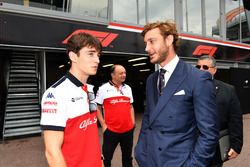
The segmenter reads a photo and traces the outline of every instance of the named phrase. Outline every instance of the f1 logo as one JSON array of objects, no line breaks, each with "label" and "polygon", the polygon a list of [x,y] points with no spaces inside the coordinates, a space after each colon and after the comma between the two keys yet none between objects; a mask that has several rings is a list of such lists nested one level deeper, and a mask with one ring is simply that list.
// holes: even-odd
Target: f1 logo
[{"label": "f1 logo", "polygon": [[199,56],[197,57],[204,55],[208,55],[212,57],[216,51],[217,49],[217,47],[212,46],[200,45],[198,46],[197,46],[193,53],[194,56]]},{"label": "f1 logo", "polygon": [[77,30],[70,34],[70,35],[61,43],[66,44],[68,40],[72,35],[77,34],[82,32],[90,34],[94,36],[100,40],[102,44],[103,47],[107,47],[116,37],[117,39],[118,34],[108,32],[104,32],[89,30],[84,29],[80,29],[78,30]]}]

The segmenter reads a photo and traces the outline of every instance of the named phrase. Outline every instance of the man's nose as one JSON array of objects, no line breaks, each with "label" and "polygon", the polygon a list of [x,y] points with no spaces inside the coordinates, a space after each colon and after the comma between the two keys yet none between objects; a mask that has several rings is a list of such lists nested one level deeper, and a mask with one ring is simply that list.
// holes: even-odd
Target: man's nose
[{"label": "man's nose", "polygon": [[147,44],[146,43],[145,51],[148,52],[149,52],[150,48],[151,47]]},{"label": "man's nose", "polygon": [[99,55],[96,55],[95,58],[95,62],[99,64],[100,63],[100,59]]}]

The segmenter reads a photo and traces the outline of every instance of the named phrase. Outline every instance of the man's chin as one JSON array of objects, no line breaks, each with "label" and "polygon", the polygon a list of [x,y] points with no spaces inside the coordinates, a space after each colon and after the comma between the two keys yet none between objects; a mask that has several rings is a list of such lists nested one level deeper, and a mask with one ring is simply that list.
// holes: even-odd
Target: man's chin
[{"label": "man's chin", "polygon": [[89,74],[90,76],[95,75],[96,75],[97,72],[93,72]]},{"label": "man's chin", "polygon": [[150,63],[155,64],[157,64],[157,61],[156,60],[150,59]]}]

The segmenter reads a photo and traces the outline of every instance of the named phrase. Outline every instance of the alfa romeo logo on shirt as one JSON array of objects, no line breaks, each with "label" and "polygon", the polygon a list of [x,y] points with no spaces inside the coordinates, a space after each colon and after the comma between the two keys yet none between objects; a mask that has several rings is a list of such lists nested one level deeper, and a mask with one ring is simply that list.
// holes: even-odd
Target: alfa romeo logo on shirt
[{"label": "alfa romeo logo on shirt", "polygon": [[86,130],[88,126],[96,123],[97,121],[97,117],[94,117],[93,120],[90,118],[87,119],[81,122],[81,124],[79,126],[80,129]]},{"label": "alfa romeo logo on shirt", "polygon": [[120,99],[114,99],[110,101],[111,104],[122,103],[129,103],[131,101],[123,99],[122,98]]}]

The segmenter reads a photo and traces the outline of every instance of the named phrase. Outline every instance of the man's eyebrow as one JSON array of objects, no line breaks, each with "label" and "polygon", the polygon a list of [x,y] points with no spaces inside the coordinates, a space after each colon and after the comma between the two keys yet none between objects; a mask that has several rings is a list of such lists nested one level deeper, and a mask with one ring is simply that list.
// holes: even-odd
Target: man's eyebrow
[{"label": "man's eyebrow", "polygon": [[88,49],[87,52],[99,52],[94,48],[90,49]]},{"label": "man's eyebrow", "polygon": [[154,37],[150,37],[152,38],[148,38],[147,41],[152,40],[158,39]]},{"label": "man's eyebrow", "polygon": [[156,38],[152,37],[150,38],[149,38],[146,40],[144,40],[144,44],[145,43],[148,41],[156,40]]}]

